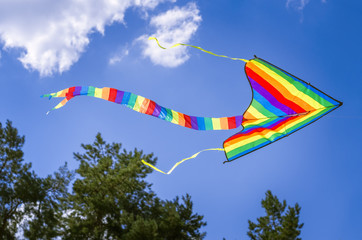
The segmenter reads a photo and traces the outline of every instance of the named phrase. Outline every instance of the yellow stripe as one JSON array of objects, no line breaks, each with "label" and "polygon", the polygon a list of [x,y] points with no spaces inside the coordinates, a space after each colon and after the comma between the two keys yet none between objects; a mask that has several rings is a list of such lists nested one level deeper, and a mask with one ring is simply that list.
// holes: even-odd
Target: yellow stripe
[{"label": "yellow stripe", "polygon": [[258,119],[266,118],[266,116],[259,112],[256,108],[251,105],[250,105],[248,109],[247,108],[247,112],[248,112]]},{"label": "yellow stripe", "polygon": [[178,124],[179,124],[179,116],[178,112],[177,112],[173,110],[171,110],[172,114],[172,118],[173,118],[171,122],[171,123]]},{"label": "yellow stripe", "polygon": [[[219,55],[212,52],[206,50],[199,47],[187,44],[179,43],[177,43],[170,47],[171,48],[173,48],[179,46],[186,46],[201,50],[202,51],[209,54],[219,57],[227,58],[233,60],[237,60],[241,61],[248,62],[249,60],[238,58],[234,58],[223,55]],[[165,47],[161,46],[157,38],[153,37],[149,37],[148,41],[149,40],[155,40],[160,48],[165,49],[166,49]]]},{"label": "yellow stripe", "polygon": [[216,130],[221,130],[221,128],[220,119],[218,118],[211,118],[212,120],[213,129]]},{"label": "yellow stripe", "polygon": [[205,149],[198,152],[191,156],[191,157],[183,159],[175,164],[170,170],[166,173],[163,171],[159,169],[152,165],[153,164],[148,163],[142,159],[142,163],[152,168],[157,171],[167,175],[171,174],[174,169],[179,165],[184,162],[190,159],[196,158],[201,152],[208,151],[213,151],[211,150],[218,151],[224,151],[224,149],[222,148],[211,148],[209,149]]},{"label": "yellow stripe", "polygon": [[95,93],[94,97],[98,98],[102,98],[102,89],[98,88],[95,88]]},{"label": "yellow stripe", "polygon": [[[251,125],[258,125],[267,120],[267,119],[263,118],[261,119],[253,120],[249,120],[243,121],[243,124],[242,124],[244,127],[245,128]],[[269,119],[271,118],[267,118]]]},{"label": "yellow stripe", "polygon": [[262,64],[256,61],[253,61],[254,64],[263,71],[270,76],[275,79],[287,89],[291,94],[305,102],[311,106],[316,109],[323,108],[324,106],[319,103],[309,96],[300,91],[292,84],[279,75]]},{"label": "yellow stripe", "polygon": [[137,98],[134,106],[133,109],[134,110],[139,112],[143,102],[145,99],[145,98],[141,96],[137,96]]}]

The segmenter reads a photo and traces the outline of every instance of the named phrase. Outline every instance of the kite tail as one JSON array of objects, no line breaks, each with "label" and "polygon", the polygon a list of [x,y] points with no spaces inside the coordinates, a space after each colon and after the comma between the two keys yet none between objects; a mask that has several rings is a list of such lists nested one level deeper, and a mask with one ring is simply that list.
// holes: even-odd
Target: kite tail
[{"label": "kite tail", "polygon": [[74,97],[73,95],[69,94],[69,91],[66,91],[69,89],[66,89],[59,91],[55,93],[47,94],[42,95],[41,97],[45,98],[49,98],[49,100],[53,97],[65,97],[65,99],[64,99],[57,105],[46,113],[47,115],[51,112],[50,111],[63,107],[68,101]]},{"label": "kite tail", "polygon": [[197,157],[201,152],[208,151],[223,151],[224,153],[224,149],[222,148],[212,148],[208,149],[205,149],[200,151],[196,153],[190,157],[183,159],[175,164],[174,165],[170,170],[166,173],[163,171],[157,168],[151,164],[143,160],[142,159],[142,163],[152,168],[157,171],[167,175],[171,174],[176,167],[182,163],[186,161]]},{"label": "kite tail", "polygon": [[46,97],[50,99],[53,97],[64,97],[66,98],[52,109],[52,110],[61,108],[72,98],[76,96],[83,95],[99,98],[112,102],[124,105],[132,110],[158,118],[178,125],[196,130],[227,130],[236,128],[240,126],[243,118],[241,115],[229,117],[214,118],[208,117],[200,117],[187,115],[159,105],[154,101],[132,93],[106,87],[102,88],[98,88],[90,86],[77,86],[62,90],[58,92],[49,94],[42,95],[41,97]]},{"label": "kite tail", "polygon": [[[208,51],[200,47],[192,45],[180,43],[176,43],[178,44],[175,44],[168,48],[173,48],[179,46],[186,46],[194,48],[202,51],[206,53],[210,54],[214,56],[226,58],[233,60],[243,61],[244,62],[248,62],[249,60],[244,59],[240,58],[236,58],[230,57],[223,55],[216,54],[210,51]],[[149,37],[148,41],[149,40],[155,40],[159,47],[163,49],[167,49],[165,47],[161,46],[157,38],[155,37]]]}]

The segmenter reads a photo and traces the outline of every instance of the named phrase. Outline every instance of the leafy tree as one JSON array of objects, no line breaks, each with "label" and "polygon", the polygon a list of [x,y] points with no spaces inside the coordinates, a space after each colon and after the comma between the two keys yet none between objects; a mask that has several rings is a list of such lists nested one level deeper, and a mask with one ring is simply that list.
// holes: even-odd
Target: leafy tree
[{"label": "leafy tree", "polygon": [[249,220],[249,230],[247,234],[251,239],[256,240],[272,240],[276,239],[281,240],[299,240],[298,236],[300,235],[302,226],[303,227],[304,223],[299,224],[299,216],[301,208],[296,202],[295,207],[288,206],[288,209],[286,211],[287,205],[286,200],[280,202],[276,196],[272,194],[269,189],[266,193],[266,197],[261,202],[262,206],[266,212],[266,216],[257,218],[258,223],[254,223]]},{"label": "leafy tree", "polygon": [[86,153],[74,153],[75,159],[81,163],[76,171],[79,176],[73,185],[73,193],[69,198],[69,208],[65,220],[64,239],[174,239],[202,239],[206,233],[200,233],[200,228],[207,224],[202,221],[203,217],[193,212],[191,197],[187,195],[182,197],[182,201],[177,197],[171,201],[160,200],[151,189],[151,185],[145,181],[146,176],[153,170],[142,164],[141,158],[155,165],[156,160],[151,153],[146,155],[136,149],[130,152],[121,149],[121,143],[107,144],[98,133],[93,144],[81,144]]}]

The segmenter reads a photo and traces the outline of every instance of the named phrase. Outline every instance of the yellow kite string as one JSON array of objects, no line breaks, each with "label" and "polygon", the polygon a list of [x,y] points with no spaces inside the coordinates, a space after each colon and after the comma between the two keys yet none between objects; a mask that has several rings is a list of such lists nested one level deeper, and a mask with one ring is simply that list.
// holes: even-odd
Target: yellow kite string
[{"label": "yellow kite string", "polygon": [[[173,48],[179,46],[186,46],[201,50],[202,51],[215,56],[220,57],[227,58],[233,60],[238,60],[246,62],[250,61],[249,60],[238,58],[234,58],[223,55],[219,55],[214,53],[201,48],[197,46],[190,45],[188,44],[178,43],[168,48]],[[166,49],[165,47],[161,46],[157,38],[153,37],[149,37],[148,41],[149,40],[155,40],[160,48],[165,49]]]},{"label": "yellow kite string", "polygon": [[157,171],[167,175],[171,174],[174,169],[180,164],[190,159],[196,158],[201,152],[214,150],[217,151],[223,151],[224,153],[224,149],[222,148],[212,148],[208,149],[205,149],[200,151],[196,153],[190,157],[183,159],[175,164],[170,170],[166,173],[163,171],[159,169],[147,162],[143,160],[142,159],[142,163],[152,168]]},{"label": "yellow kite string", "polygon": [[[226,151],[222,148],[211,148],[209,149],[205,149],[198,152],[191,156],[191,157],[183,159],[175,164],[167,173],[157,168],[151,164],[143,160],[142,159],[142,163],[152,168],[157,171],[167,175],[171,174],[176,167],[182,163],[186,161],[197,157],[201,152],[214,150],[215,151]],[[206,50],[201,48],[197,46],[189,45],[190,44],[177,43],[170,47],[171,48],[173,48],[179,46],[186,46],[201,50],[202,51],[215,56],[220,57],[227,58],[233,60],[238,60],[246,62],[248,62],[248,60],[239,58],[233,58],[223,55],[219,55]],[[148,41],[149,40],[155,40],[160,48],[165,49],[167,49],[165,47],[161,46],[157,38],[153,37],[149,37]]]}]

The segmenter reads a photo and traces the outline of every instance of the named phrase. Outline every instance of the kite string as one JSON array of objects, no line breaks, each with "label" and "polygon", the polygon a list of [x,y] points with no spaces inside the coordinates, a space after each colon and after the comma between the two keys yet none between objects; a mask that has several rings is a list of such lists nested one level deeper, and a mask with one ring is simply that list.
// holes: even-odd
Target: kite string
[{"label": "kite string", "polygon": [[[186,46],[201,50],[202,51],[209,54],[219,57],[227,58],[233,60],[237,60],[246,62],[250,61],[245,59],[239,58],[234,58],[223,55],[216,54],[210,51],[208,51],[200,47],[192,45],[180,43],[177,43],[168,48],[173,48],[179,46]],[[167,49],[165,47],[161,46],[157,38],[155,37],[149,37],[148,41],[149,40],[155,40],[159,47],[163,49]]]},{"label": "kite string", "polygon": [[182,163],[186,161],[197,157],[201,152],[208,151],[226,151],[222,148],[212,148],[208,149],[205,149],[200,151],[196,153],[190,157],[183,159],[175,164],[174,165],[170,170],[166,173],[163,171],[157,168],[151,164],[147,162],[142,159],[142,163],[152,168],[157,171],[167,175],[171,174],[176,167]]}]

